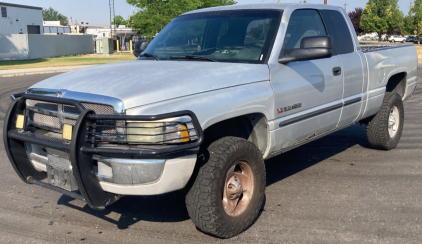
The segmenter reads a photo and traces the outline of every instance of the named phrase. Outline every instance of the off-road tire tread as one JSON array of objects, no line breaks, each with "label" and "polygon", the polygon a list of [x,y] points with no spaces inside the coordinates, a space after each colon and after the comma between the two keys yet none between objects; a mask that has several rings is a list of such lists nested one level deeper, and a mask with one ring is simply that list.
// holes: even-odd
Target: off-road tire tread
[{"label": "off-road tire tread", "polygon": [[[372,148],[376,149],[385,150],[389,150],[394,149],[397,145],[400,139],[402,133],[404,120],[404,109],[401,96],[399,94],[387,92],[385,95],[382,105],[380,109],[377,113],[369,122],[366,129],[367,135],[368,140]],[[390,111],[394,104],[398,107],[400,115],[400,119],[399,130],[394,138],[391,138],[388,132],[388,119]]]},{"label": "off-road tire tread", "polygon": [[[214,142],[208,147],[209,159],[204,162],[199,171],[194,183],[186,197],[186,206],[190,217],[197,228],[206,233],[221,238],[230,238],[244,231],[254,223],[258,216],[264,199],[264,195],[266,180],[265,165],[259,150],[254,144],[242,138],[234,137],[224,137]],[[221,218],[227,213],[217,205],[222,203],[221,196],[215,196],[218,194],[210,194],[216,191],[219,184],[225,177],[227,164],[235,154],[255,155],[256,164],[249,164],[255,176],[255,181],[260,184],[257,188],[255,183],[254,196],[249,204],[248,209],[239,216],[230,218],[241,218],[234,222],[229,223]],[[258,182],[256,178],[261,178]]]}]

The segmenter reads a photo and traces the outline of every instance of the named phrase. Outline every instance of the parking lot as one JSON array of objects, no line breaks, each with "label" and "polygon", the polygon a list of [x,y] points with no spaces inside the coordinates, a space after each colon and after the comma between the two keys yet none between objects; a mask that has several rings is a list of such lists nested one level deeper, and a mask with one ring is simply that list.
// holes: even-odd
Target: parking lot
[{"label": "parking lot", "polygon": [[[184,205],[184,197],[182,191],[158,196],[140,197],[125,197],[103,211],[94,211],[82,202],[43,188],[23,183],[14,171],[7,158],[2,141],[0,147],[0,191],[2,198],[0,202],[0,243],[186,243],[234,243],[422,243],[422,77],[419,73],[419,85],[415,93],[405,104],[405,121],[403,135],[397,149],[390,151],[379,151],[370,149],[366,139],[365,126],[358,124],[266,161],[267,173],[266,201],[259,218],[252,227],[240,235],[228,240],[223,240],[208,236],[198,231],[190,220]],[[56,74],[48,74],[7,78],[0,78],[0,125],[3,126],[4,114],[10,102],[9,94],[23,91],[32,84]]]}]

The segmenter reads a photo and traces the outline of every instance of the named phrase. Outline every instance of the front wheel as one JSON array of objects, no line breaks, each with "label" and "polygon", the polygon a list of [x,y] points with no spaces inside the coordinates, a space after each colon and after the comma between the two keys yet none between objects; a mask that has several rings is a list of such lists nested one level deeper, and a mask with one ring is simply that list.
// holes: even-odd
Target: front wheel
[{"label": "front wheel", "polygon": [[367,134],[368,140],[372,147],[376,149],[389,150],[395,148],[400,140],[403,128],[404,116],[404,109],[402,99],[400,95],[396,93],[386,93],[386,94],[381,107],[377,114],[370,121],[367,126]]},{"label": "front wheel", "polygon": [[395,40],[393,38],[392,43],[395,43]]},{"label": "front wheel", "polygon": [[207,149],[203,157],[199,157],[200,168],[196,179],[186,197],[186,204],[189,215],[197,228],[206,233],[223,238],[230,238],[242,232],[251,226],[259,215],[260,209],[263,203],[266,183],[264,161],[258,148],[252,143],[244,139],[235,137],[225,137],[212,143]]}]

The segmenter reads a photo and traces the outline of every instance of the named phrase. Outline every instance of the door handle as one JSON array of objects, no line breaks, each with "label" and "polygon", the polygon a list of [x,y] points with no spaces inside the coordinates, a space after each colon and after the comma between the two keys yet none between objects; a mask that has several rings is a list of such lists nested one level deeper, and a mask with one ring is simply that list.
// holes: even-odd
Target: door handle
[{"label": "door handle", "polygon": [[338,76],[341,75],[341,67],[334,67],[333,70],[333,74],[334,76]]}]

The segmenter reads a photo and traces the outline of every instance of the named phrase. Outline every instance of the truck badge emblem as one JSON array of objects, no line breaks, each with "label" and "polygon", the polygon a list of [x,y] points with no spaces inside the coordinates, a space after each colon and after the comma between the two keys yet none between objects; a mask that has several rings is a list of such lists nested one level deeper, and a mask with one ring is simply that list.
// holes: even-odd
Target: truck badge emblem
[{"label": "truck badge emblem", "polygon": [[56,97],[62,97],[63,93],[60,91],[59,91],[56,93]]},{"label": "truck badge emblem", "polygon": [[296,109],[301,108],[302,103],[301,105],[301,103],[297,103],[295,104],[281,108],[277,109],[277,114],[281,114],[281,113],[290,111]]}]

